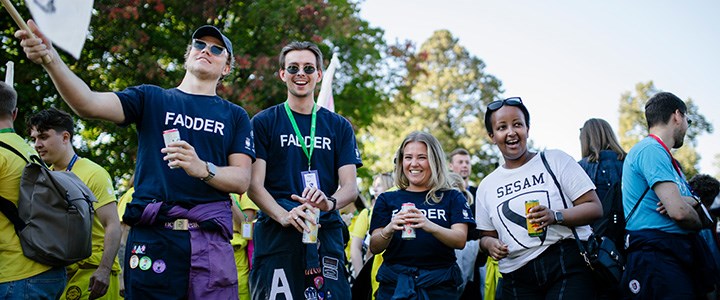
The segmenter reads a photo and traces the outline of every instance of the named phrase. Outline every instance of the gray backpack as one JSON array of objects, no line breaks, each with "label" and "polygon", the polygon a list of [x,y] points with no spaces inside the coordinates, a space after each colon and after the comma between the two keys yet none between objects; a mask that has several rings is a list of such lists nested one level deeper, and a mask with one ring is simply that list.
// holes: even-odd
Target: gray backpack
[{"label": "gray backpack", "polygon": [[0,196],[0,210],[13,224],[20,241],[24,255],[32,260],[51,266],[66,266],[84,259],[90,256],[92,252],[92,242],[91,233],[94,211],[92,203],[97,201],[88,187],[74,173],[62,171],[51,171],[38,156],[32,155],[29,160],[18,151],[4,142],[0,142],[0,146],[9,150],[22,158],[27,162],[22,174],[17,208],[11,201]]}]

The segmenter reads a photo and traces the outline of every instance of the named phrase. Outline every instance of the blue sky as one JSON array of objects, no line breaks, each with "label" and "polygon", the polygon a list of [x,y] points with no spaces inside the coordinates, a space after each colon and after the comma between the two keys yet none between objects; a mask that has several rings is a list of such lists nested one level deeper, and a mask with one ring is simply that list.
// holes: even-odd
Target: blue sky
[{"label": "blue sky", "polygon": [[674,93],[683,99],[691,98],[699,107],[701,112],[716,128],[715,133],[699,136],[698,151],[702,157],[699,171],[715,175],[720,173],[713,165],[715,155],[720,153],[720,103],[716,98],[720,91],[720,1],[648,1],[572,1],[568,0],[546,1],[484,1],[454,0],[438,1],[416,0],[366,0],[361,3],[360,16],[373,26],[384,29],[386,41],[411,40],[419,45],[439,29],[448,29],[469,52],[483,60],[487,66],[487,71],[502,80],[506,96],[521,96],[531,112],[532,118],[530,136],[537,147],[561,149],[576,158],[580,158],[578,130],[587,119],[595,117],[607,120],[618,131],[618,106],[621,93],[634,90],[636,83],[654,81],[656,88]]}]

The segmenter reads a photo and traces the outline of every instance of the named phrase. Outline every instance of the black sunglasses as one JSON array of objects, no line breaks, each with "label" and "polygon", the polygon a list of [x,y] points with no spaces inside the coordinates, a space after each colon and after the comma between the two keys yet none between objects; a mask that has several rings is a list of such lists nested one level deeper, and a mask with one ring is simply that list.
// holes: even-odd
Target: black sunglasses
[{"label": "black sunglasses", "polygon": [[220,56],[226,50],[224,47],[212,44],[210,44],[201,40],[194,39],[193,42],[193,47],[199,51],[206,49],[209,45],[210,49],[210,53],[211,53],[216,56]]},{"label": "black sunglasses", "polygon": [[[302,69],[304,73],[308,75],[313,74],[316,70],[317,69],[313,66],[307,65],[302,68]],[[300,70],[301,69],[297,66],[293,65],[286,67],[286,71],[291,74],[297,74]]]},{"label": "black sunglasses", "polygon": [[505,105],[514,106],[518,106],[522,105],[522,99],[519,97],[512,97],[502,100],[497,100],[492,102],[488,104],[487,109],[490,111],[494,111],[500,109],[501,107]]}]

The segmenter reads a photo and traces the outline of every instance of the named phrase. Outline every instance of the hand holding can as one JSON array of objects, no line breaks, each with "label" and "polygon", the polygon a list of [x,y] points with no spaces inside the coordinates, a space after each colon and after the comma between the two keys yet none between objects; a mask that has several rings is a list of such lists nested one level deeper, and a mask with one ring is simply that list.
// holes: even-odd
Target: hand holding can
[{"label": "hand holding can", "polygon": [[[179,141],[181,140],[178,129],[171,129],[163,131],[163,137],[165,145],[165,147],[169,147],[169,144],[173,142]],[[174,169],[179,168],[179,166],[172,166],[169,168]],[[173,161],[175,160],[170,160]]]},{"label": "hand holding can", "polygon": [[[311,231],[303,231],[302,242],[306,244],[313,244],[317,243],[318,229],[320,210],[319,208],[309,208],[305,210],[306,217],[304,223]],[[314,224],[310,220],[314,220]]]},{"label": "hand holding can", "polygon": [[541,236],[544,234],[545,228],[540,228],[540,224],[535,223],[531,223],[530,219],[527,216],[532,208],[540,205],[540,204],[539,200],[526,200],[525,203],[526,222],[526,226],[528,231],[528,235],[532,237],[536,237]]},{"label": "hand holding can", "polygon": [[[412,228],[410,224],[406,223],[403,225],[403,229],[401,237],[406,240],[415,239],[416,237],[416,233],[414,228]],[[415,207],[414,203],[403,203],[400,212],[404,212],[409,210],[411,208],[415,208]]]}]

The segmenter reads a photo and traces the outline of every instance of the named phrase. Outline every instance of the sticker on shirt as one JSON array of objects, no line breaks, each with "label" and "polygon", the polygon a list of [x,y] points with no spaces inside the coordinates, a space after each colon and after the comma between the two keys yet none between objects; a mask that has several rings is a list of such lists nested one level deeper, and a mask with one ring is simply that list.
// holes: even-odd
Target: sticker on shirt
[{"label": "sticker on shirt", "polygon": [[155,273],[159,274],[164,272],[166,268],[166,265],[164,261],[160,259],[158,259],[152,264],[152,268]]},{"label": "sticker on shirt", "polygon": [[141,254],[146,254],[146,246],[143,244],[134,243],[133,246],[131,253],[140,255]]},{"label": "sticker on shirt", "polygon": [[241,222],[241,237],[247,240],[252,240],[253,232],[253,224],[254,223],[242,221],[244,222]]},{"label": "sticker on shirt", "polygon": [[308,188],[315,188],[320,189],[319,180],[319,178],[317,170],[308,170],[310,171],[305,171],[301,172],[301,174],[303,181],[303,189]]},{"label": "sticker on shirt", "polygon": [[130,257],[129,264],[130,268],[133,269],[137,268],[139,263],[139,257],[137,255],[133,255]]},{"label": "sticker on shirt", "polygon": [[304,292],[305,299],[308,300],[318,300],[317,295],[317,291],[316,289],[312,287],[308,287]]},{"label": "sticker on shirt", "polygon": [[152,265],[152,260],[147,256],[142,256],[144,257],[140,258],[139,265],[140,269],[144,271],[149,270]]},{"label": "sticker on shirt", "polygon": [[327,256],[322,257],[323,273],[323,277],[327,279],[338,280],[338,276],[339,272],[338,271],[340,264],[339,260],[335,258]]},{"label": "sticker on shirt", "polygon": [[72,285],[67,288],[66,297],[64,297],[68,300],[77,300],[81,299],[82,294],[82,290],[77,286],[76,285]]}]

